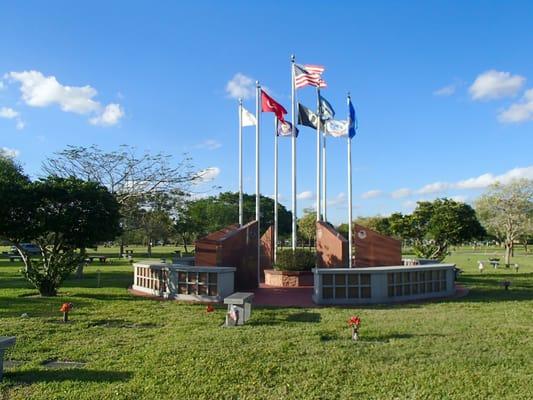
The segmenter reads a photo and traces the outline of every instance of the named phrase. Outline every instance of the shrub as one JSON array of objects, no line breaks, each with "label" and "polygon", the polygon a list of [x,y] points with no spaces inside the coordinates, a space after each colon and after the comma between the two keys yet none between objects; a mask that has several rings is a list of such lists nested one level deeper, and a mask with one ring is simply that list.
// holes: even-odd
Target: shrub
[{"label": "shrub", "polygon": [[290,249],[283,249],[277,251],[277,261],[275,267],[277,270],[286,271],[310,271],[315,265],[315,256],[314,252],[304,249],[298,249],[294,250]]}]

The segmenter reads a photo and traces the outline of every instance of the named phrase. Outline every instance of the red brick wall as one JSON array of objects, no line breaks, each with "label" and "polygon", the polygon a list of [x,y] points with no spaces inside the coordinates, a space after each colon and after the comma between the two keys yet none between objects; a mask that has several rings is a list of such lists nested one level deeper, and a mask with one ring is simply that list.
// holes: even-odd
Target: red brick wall
[{"label": "red brick wall", "polygon": [[346,267],[348,264],[348,243],[346,239],[329,224],[322,222],[317,222],[317,238],[316,242],[317,260],[318,267],[322,268],[333,267]]}]

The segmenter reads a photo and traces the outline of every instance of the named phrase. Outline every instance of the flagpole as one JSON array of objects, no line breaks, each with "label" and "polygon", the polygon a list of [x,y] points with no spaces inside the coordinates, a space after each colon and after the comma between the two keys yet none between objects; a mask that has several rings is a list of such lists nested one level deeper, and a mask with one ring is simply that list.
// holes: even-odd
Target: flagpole
[{"label": "flagpole", "polygon": [[321,206],[320,191],[321,193],[320,184],[320,174],[321,162],[320,155],[321,157],[320,150],[320,126],[321,122],[320,115],[320,89],[318,85],[316,89],[317,95],[317,115],[319,116],[317,124],[316,141],[316,220],[319,221],[321,220]]},{"label": "flagpole", "polygon": [[293,124],[292,125],[292,135],[291,139],[292,145],[292,149],[291,153],[292,157],[292,249],[295,250],[297,245],[297,234],[296,230],[297,212],[296,207],[297,209],[296,196],[297,196],[296,189],[296,145],[295,122],[295,92],[294,71],[295,57],[293,54],[291,57],[291,111]]},{"label": "flagpole", "polygon": [[[351,150],[351,141],[349,127],[348,128],[347,140],[347,144],[348,176],[348,244],[349,248],[348,267],[352,268],[353,245],[352,218],[352,173]],[[350,94],[348,91],[347,97],[348,109],[350,104]],[[350,124],[350,115],[348,118],[348,124]]]},{"label": "flagpole", "polygon": [[[323,132],[322,139],[322,215],[323,221],[327,222],[327,216],[326,212],[327,208],[326,197],[326,134],[327,133]],[[319,118],[320,120],[320,115]]]},{"label": "flagpole", "polygon": [[277,117],[274,117],[275,123],[274,127],[275,131],[274,140],[275,144],[274,155],[274,250],[273,259],[275,265],[277,258],[278,229],[278,122],[279,124]]},{"label": "flagpole", "polygon": [[260,161],[259,163],[260,154],[259,150],[260,146],[260,122],[261,114],[260,106],[261,88],[259,82],[260,81],[256,81],[256,150],[256,207],[257,235],[257,272],[258,286],[260,283],[260,271],[261,249],[260,226],[260,169]]},{"label": "flagpole", "polygon": [[243,227],[243,156],[242,135],[242,98],[239,98],[239,225]]}]

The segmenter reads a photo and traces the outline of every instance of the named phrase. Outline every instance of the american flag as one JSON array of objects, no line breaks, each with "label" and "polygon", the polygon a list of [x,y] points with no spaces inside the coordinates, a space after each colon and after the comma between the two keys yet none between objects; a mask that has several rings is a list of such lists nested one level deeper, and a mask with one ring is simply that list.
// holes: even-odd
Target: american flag
[{"label": "american flag", "polygon": [[295,88],[298,89],[304,87],[308,85],[316,87],[327,87],[326,82],[322,79],[321,75],[325,69],[323,66],[311,65],[301,65],[295,64],[294,67],[295,84]]}]

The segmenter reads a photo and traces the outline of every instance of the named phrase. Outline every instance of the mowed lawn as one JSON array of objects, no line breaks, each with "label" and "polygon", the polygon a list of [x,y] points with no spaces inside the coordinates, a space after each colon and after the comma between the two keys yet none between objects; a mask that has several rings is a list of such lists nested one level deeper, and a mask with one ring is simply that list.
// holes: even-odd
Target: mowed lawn
[{"label": "mowed lawn", "polygon": [[[483,274],[477,272],[477,260],[486,260],[494,254],[503,255],[500,249],[474,250],[465,248],[453,253],[447,261],[454,262],[465,271],[459,280],[470,289],[469,296],[459,299],[392,306],[307,308],[254,308],[250,324],[239,328],[222,328],[225,308],[219,305],[214,313],[206,314],[205,306],[135,298],[126,291],[132,280],[131,265],[113,258],[111,264],[89,266],[83,280],[68,279],[57,298],[40,298],[19,274],[20,265],[0,258],[0,335],[17,335],[17,345],[6,353],[6,359],[24,362],[6,369],[0,392],[0,399],[384,399],[483,399],[488,398],[533,399],[533,256],[519,251],[513,261],[520,264],[519,271],[487,268]],[[362,317],[361,342],[352,343],[346,321],[352,314]],[[41,364],[49,359],[85,362],[85,367],[76,369],[47,369]],[[69,324],[61,324],[59,307],[64,302],[74,302]],[[513,283],[507,292],[499,285],[503,279]],[[158,258],[174,249],[155,248]],[[97,254],[116,254],[116,249],[102,249]],[[100,287],[97,287],[97,270],[101,271]],[[137,249],[134,258],[144,250]]]}]

